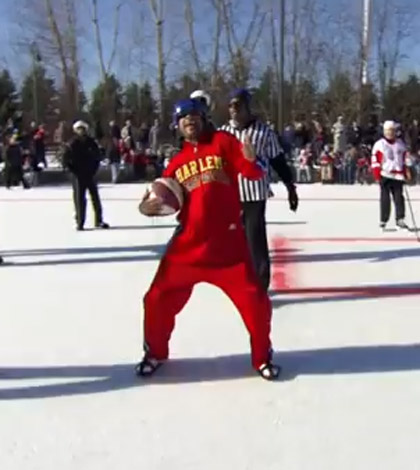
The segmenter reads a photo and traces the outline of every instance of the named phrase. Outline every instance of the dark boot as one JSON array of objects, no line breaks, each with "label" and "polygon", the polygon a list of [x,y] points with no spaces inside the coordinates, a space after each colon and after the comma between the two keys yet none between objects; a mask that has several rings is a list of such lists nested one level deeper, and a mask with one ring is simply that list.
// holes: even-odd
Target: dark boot
[{"label": "dark boot", "polygon": [[110,228],[109,224],[108,224],[104,222],[100,222],[95,224],[95,228],[100,229],[108,229]]}]

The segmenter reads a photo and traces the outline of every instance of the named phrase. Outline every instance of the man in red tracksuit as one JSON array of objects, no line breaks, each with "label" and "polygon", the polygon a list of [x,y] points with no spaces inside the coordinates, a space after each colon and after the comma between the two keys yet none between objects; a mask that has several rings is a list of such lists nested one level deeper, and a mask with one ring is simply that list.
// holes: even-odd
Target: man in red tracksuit
[{"label": "man in red tracksuit", "polygon": [[[249,178],[259,179],[263,174],[255,162],[255,154],[249,140],[243,145],[234,137],[222,131],[214,131],[205,126],[206,109],[198,100],[182,100],[176,105],[174,117],[181,133],[185,139],[182,150],[172,159],[163,176],[176,179],[184,191],[184,204],[179,215],[180,226],[171,240],[150,288],[144,299],[145,318],[144,323],[145,356],[135,369],[138,376],[151,376],[168,357],[170,337],[175,325],[175,318],[190,298],[194,285],[200,282],[206,282],[218,287],[228,295],[239,311],[250,335],[253,366],[264,379],[272,380],[278,377],[280,368],[272,364],[270,335],[271,321],[271,303],[256,275],[251,259],[244,230],[241,224],[239,195],[237,177],[239,173]],[[151,217],[159,212],[160,203],[146,194],[139,211]]]}]

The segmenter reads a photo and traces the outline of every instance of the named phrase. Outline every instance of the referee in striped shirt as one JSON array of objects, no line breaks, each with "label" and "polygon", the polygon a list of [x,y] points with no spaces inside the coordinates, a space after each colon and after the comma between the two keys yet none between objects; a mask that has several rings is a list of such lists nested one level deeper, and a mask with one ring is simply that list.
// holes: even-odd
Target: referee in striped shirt
[{"label": "referee in striped shirt", "polygon": [[245,89],[239,89],[230,94],[229,108],[230,120],[221,129],[234,135],[242,142],[249,139],[255,148],[258,163],[265,172],[265,176],[261,179],[256,181],[249,180],[239,174],[239,188],[242,210],[243,221],[252,257],[256,271],[264,287],[268,290],[270,282],[270,265],[265,216],[267,200],[270,194],[269,179],[269,165],[275,170],[287,188],[290,209],[295,212],[298,207],[298,199],[291,171],[287,163],[277,135],[270,127],[254,117],[251,112],[251,94]]}]

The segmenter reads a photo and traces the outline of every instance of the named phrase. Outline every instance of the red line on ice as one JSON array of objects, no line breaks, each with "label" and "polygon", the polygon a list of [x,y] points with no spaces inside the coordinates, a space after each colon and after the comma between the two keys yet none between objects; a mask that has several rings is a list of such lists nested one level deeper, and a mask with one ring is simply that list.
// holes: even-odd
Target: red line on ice
[{"label": "red line on ice", "polygon": [[362,242],[385,243],[405,242],[414,243],[418,243],[413,234],[407,233],[407,237],[395,237],[389,236],[389,237],[385,234],[381,237],[294,237],[289,239],[289,241],[300,243],[315,243],[319,242],[338,243],[355,243]]},{"label": "red line on ice", "polygon": [[293,288],[294,284],[293,280],[295,273],[296,264],[291,262],[283,263],[284,258],[289,257],[294,254],[288,239],[277,236],[271,239],[270,248],[272,251],[276,252],[276,260],[272,262],[272,271],[271,286],[277,290],[289,289]]},{"label": "red line on ice", "polygon": [[[295,241],[349,241],[365,241],[362,239],[325,239],[321,238],[307,239],[296,238],[288,239],[277,236],[271,239],[270,247],[272,251],[276,252],[275,258],[272,262],[272,273],[271,286],[273,294],[282,295],[317,295],[320,297],[333,297],[345,294],[356,297],[382,297],[399,296],[420,295],[420,283],[409,285],[380,285],[358,286],[320,286],[298,287],[295,282],[297,279],[297,274],[296,263],[289,259],[293,257],[295,252],[291,243]],[[378,239],[365,239],[371,241],[388,241],[390,240]],[[393,241],[408,241],[405,239],[393,239]]]},{"label": "red line on ice", "polygon": [[395,296],[416,295],[420,295],[420,284],[413,286],[342,286],[344,287],[334,286],[308,287],[298,288],[276,288],[275,293],[285,295],[298,294],[302,295],[309,294],[329,295],[338,294],[349,294],[353,295],[371,297],[395,295]]}]

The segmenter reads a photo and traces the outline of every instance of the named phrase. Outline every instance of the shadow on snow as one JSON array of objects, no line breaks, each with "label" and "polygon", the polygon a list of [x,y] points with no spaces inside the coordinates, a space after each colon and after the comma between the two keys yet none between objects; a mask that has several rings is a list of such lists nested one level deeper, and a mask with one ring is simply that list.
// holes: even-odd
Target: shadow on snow
[{"label": "shadow on snow", "polygon": [[[175,384],[233,380],[251,377],[261,380],[250,367],[250,359],[248,355],[235,355],[210,358],[176,359],[168,362],[153,378],[141,379],[134,376],[134,364],[42,367],[30,368],[0,368],[0,380],[3,386],[8,380],[53,379],[73,379],[66,383],[31,386],[26,384],[18,387],[0,388],[0,400],[37,399],[108,392],[151,385],[160,386]],[[336,348],[282,352],[276,353],[276,361],[284,367],[283,381],[304,375],[318,375],[380,373],[410,371],[420,371],[420,344],[400,345],[354,346]]]}]

